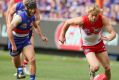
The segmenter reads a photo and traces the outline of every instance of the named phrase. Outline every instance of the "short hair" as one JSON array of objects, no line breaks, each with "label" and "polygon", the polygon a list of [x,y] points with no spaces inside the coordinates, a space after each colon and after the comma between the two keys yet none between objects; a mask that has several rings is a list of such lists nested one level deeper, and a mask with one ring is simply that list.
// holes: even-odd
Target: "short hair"
[{"label": "short hair", "polygon": [[87,13],[97,13],[97,14],[101,12],[101,10],[98,5],[94,4],[93,4],[89,6],[88,6],[86,10],[87,10]]},{"label": "short hair", "polygon": [[26,8],[29,9],[33,9],[34,8],[35,10],[36,6],[37,8],[35,0],[27,0],[27,2],[25,4]]},{"label": "short hair", "polygon": [[35,0],[23,0],[23,3],[26,4],[30,2],[35,2]]}]

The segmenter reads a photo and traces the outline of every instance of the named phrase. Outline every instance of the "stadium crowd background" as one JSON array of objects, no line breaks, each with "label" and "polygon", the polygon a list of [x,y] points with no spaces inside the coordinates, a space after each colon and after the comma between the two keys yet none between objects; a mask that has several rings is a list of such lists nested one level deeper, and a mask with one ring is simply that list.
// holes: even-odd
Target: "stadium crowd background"
[{"label": "stadium crowd background", "polygon": [[[93,0],[37,0],[38,9],[40,10],[41,15],[41,19],[55,19],[53,20],[65,19],[74,17],[82,15],[86,15],[83,13],[85,13],[85,9],[89,7],[88,6],[91,4],[93,4],[97,1]],[[119,23],[119,0],[102,0],[104,1],[103,6],[104,4],[103,10],[103,14],[110,18],[111,19],[113,23]],[[0,17],[1,17],[5,15],[5,11],[7,10],[7,5],[9,5],[9,0],[0,0]]]}]

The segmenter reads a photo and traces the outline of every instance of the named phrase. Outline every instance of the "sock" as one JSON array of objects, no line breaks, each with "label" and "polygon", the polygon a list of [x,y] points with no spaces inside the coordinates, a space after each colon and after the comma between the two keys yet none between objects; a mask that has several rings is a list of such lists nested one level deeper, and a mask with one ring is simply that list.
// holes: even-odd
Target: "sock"
[{"label": "sock", "polygon": [[23,67],[25,67],[28,63],[29,62],[25,59],[24,58]]},{"label": "sock", "polygon": [[23,72],[23,68],[21,66],[17,68],[17,73],[22,73]]},{"label": "sock", "polygon": [[35,73],[34,75],[30,75],[30,80],[35,80]]}]

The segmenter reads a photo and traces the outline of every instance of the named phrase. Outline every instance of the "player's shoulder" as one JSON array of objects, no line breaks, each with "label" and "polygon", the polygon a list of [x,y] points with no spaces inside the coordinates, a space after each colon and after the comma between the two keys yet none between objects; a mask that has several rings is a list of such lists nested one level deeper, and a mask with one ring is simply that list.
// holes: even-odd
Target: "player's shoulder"
[{"label": "player's shoulder", "polygon": [[88,19],[88,15],[84,15],[80,18],[82,18],[82,20],[87,20]]},{"label": "player's shoulder", "polygon": [[105,22],[109,21],[109,18],[103,15],[102,16],[102,21]]},{"label": "player's shoulder", "polygon": [[18,15],[22,17],[28,16],[27,15],[27,14],[25,10],[18,10],[17,12],[17,16]]},{"label": "player's shoulder", "polygon": [[17,3],[16,4],[16,10],[24,9],[25,7],[23,3],[24,2],[19,2]]},{"label": "player's shoulder", "polygon": [[13,16],[14,19],[18,21],[19,20],[20,22],[22,18],[21,17],[21,16],[15,13]]}]

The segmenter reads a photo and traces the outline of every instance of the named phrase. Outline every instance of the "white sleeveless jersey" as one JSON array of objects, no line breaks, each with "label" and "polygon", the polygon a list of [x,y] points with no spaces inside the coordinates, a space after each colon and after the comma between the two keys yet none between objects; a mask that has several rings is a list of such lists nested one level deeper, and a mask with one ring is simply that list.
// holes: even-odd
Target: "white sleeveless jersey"
[{"label": "white sleeveless jersey", "polygon": [[83,43],[81,43],[85,46],[90,46],[98,44],[101,40],[101,38],[99,34],[95,34],[93,33],[89,35],[88,36],[82,28],[81,29],[81,35]]}]

